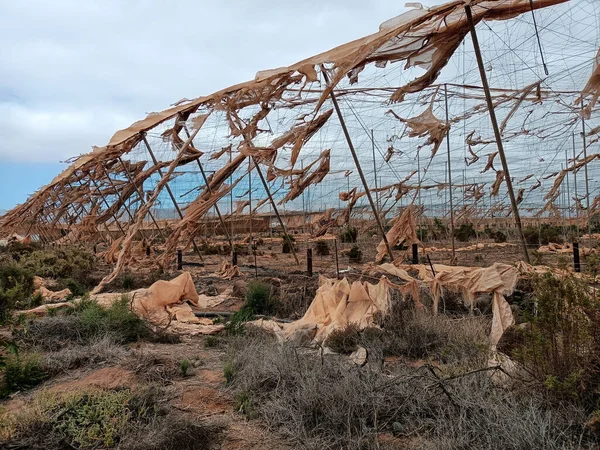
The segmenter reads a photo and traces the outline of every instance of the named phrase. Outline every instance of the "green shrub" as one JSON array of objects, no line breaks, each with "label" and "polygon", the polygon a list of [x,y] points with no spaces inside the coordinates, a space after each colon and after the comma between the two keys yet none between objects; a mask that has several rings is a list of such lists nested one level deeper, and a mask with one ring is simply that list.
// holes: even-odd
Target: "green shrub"
[{"label": "green shrub", "polygon": [[106,309],[94,301],[84,297],[78,305],[66,314],[60,314],[33,319],[29,321],[23,330],[16,332],[17,337],[24,343],[31,345],[37,345],[48,350],[60,350],[63,346],[73,343],[81,345],[88,345],[101,337],[108,336],[117,344],[123,344],[136,341],[140,339],[162,340],[163,336],[153,332],[142,319],[135,315],[129,308],[129,300],[128,296],[123,296]]},{"label": "green shrub", "polygon": [[321,256],[326,256],[330,254],[330,251],[329,246],[326,240],[318,240],[315,245],[315,249],[316,255]]},{"label": "green shrub", "polygon": [[[37,250],[24,254],[21,259],[20,263],[22,267],[28,270],[33,274],[41,277],[57,280],[59,284],[69,288],[73,291],[77,291],[77,295],[97,284],[97,280],[94,276],[94,270],[96,266],[96,260],[91,251],[75,247],[70,247],[62,249],[49,249]],[[71,289],[73,286],[67,285],[70,283],[76,283],[77,288]]]},{"label": "green shrub", "polygon": [[2,382],[0,386],[0,398],[4,398],[14,392],[26,390],[36,386],[48,377],[41,365],[40,356],[33,354],[18,354],[8,356],[4,361],[4,365],[2,377]]},{"label": "green shrub", "polygon": [[357,228],[350,226],[347,224],[345,224],[340,231],[339,235],[341,243],[355,243],[357,239],[358,233],[358,232]]},{"label": "green shrub", "polygon": [[488,237],[489,238],[494,240],[494,242],[499,243],[503,243],[507,241],[507,237],[506,233],[502,232],[502,231],[491,228],[488,226],[485,227],[485,232]]},{"label": "green shrub", "polygon": [[289,234],[285,235],[285,233],[282,237],[282,253],[287,254],[291,253],[292,249],[292,245],[294,245],[295,239],[293,235],[289,235]]},{"label": "green shrub", "polygon": [[548,224],[542,224],[538,227],[532,226],[526,226],[523,231],[526,242],[531,245],[546,245],[550,243],[563,243],[562,231],[561,227]]},{"label": "green shrub", "polygon": [[180,369],[180,374],[182,377],[186,377],[190,375],[189,371],[190,365],[190,361],[187,359],[183,359],[185,360],[181,360],[179,365]]},{"label": "green shrub", "polygon": [[9,318],[12,311],[16,308],[22,308],[30,306],[31,297],[34,289],[33,282],[33,276],[30,271],[24,269],[19,265],[15,263],[0,264],[0,324]]},{"label": "green shrub", "polygon": [[573,275],[559,277],[547,273],[533,277],[533,294],[536,310],[527,327],[520,329],[520,345],[513,349],[511,356],[516,359],[533,375],[555,393],[564,397],[578,397],[588,405],[595,405],[600,399],[600,306],[592,296],[586,283]]},{"label": "green shrub", "polygon": [[476,237],[476,232],[473,226],[473,224],[469,223],[464,223],[454,230],[455,237],[458,241],[462,242],[466,242]]},{"label": "green shrub", "polygon": [[252,281],[247,284],[246,301],[244,307],[250,311],[254,315],[263,315],[272,314],[276,306],[276,300],[273,298],[270,285],[260,281]]},{"label": "green shrub", "polygon": [[358,263],[361,261],[362,257],[362,252],[359,247],[355,245],[350,249],[348,253],[348,257],[351,262],[354,262]]}]

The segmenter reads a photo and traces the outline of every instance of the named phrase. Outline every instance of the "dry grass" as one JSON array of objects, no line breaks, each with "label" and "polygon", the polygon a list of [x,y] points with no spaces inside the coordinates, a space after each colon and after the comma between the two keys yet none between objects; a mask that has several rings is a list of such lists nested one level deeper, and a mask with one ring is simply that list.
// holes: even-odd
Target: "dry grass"
[{"label": "dry grass", "polygon": [[129,353],[123,347],[119,345],[108,335],[94,340],[88,345],[71,345],[55,352],[44,353],[42,360],[42,367],[51,377],[67,371],[94,364],[111,363],[119,362]]},{"label": "dry grass", "polygon": [[125,366],[133,371],[139,377],[148,382],[166,384],[181,376],[180,364],[173,358],[156,355],[146,351],[134,351],[125,363]]},{"label": "dry grass", "polygon": [[[253,335],[236,337],[230,347],[229,377],[236,397],[243,399],[243,412],[256,415],[299,447],[311,449],[380,449],[377,437],[382,432],[395,434],[399,438],[416,439],[411,448],[455,450],[468,448],[485,449],[529,449],[533,448],[556,449],[595,448],[598,442],[584,432],[585,413],[577,407],[567,404],[557,406],[547,402],[544,396],[535,392],[514,392],[495,383],[481,358],[479,349],[467,350],[468,343],[462,343],[460,348],[450,350],[453,358],[462,358],[459,364],[437,368],[427,363],[417,368],[402,364],[390,369],[369,363],[364,369],[353,365],[342,355],[322,356],[317,352],[297,349],[265,337]],[[427,319],[415,316],[416,327],[440,331],[452,344],[461,332],[453,321],[442,326],[441,319],[434,319],[427,325]],[[432,350],[440,355],[438,347]],[[407,348],[403,342],[399,347]]]}]

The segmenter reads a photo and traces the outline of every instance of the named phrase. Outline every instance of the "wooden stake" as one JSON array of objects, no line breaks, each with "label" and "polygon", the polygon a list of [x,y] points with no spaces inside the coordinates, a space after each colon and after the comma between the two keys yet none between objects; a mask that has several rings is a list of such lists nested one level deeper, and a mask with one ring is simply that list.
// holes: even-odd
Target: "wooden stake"
[{"label": "wooden stake", "polygon": [[509,195],[513,214],[521,242],[524,257],[526,264],[530,262],[527,246],[523,232],[521,221],[509,171],[508,165],[504,151],[502,140],[495,113],[493,101],[491,96],[484,65],[475,28],[472,15],[471,7],[468,3],[465,8],[475,53],[482,83],[484,90],[490,118],[494,132],[497,146],[504,172],[505,179]]}]

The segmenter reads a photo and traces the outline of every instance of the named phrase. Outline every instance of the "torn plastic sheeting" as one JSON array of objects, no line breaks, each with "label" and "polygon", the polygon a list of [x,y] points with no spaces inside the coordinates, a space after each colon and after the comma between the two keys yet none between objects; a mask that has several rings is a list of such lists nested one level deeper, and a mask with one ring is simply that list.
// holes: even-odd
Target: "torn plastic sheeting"
[{"label": "torn plastic sheeting", "polygon": [[254,321],[253,324],[274,332],[280,339],[296,342],[303,341],[307,343],[313,340],[323,342],[332,331],[346,326],[351,323],[362,329],[375,325],[374,318],[376,314],[386,314],[390,308],[389,289],[389,283],[384,276],[376,285],[365,282],[356,281],[350,284],[346,277],[339,281],[319,276],[319,286],[314,299],[303,317],[293,323],[278,323],[271,321]]},{"label": "torn plastic sheeting", "polygon": [[504,296],[512,294],[516,284],[519,273],[517,267],[498,263],[486,268],[451,266],[434,264],[435,277],[428,266],[422,265],[416,265],[400,267],[390,264],[384,264],[378,267],[385,272],[407,281],[417,280],[409,274],[407,270],[418,270],[418,278],[430,288],[433,298],[433,313],[437,315],[439,304],[439,299],[444,289],[462,293],[466,304],[473,305],[477,293],[492,293],[492,307],[493,311],[492,326],[489,339],[492,346],[496,345],[507,328],[514,323],[514,318],[511,310]]},{"label": "torn plastic sheeting", "polygon": [[[389,245],[393,247],[403,243],[409,246],[415,243],[419,243],[416,231],[413,212],[413,206],[412,204],[405,208],[401,215],[396,219],[391,229],[385,234]],[[387,249],[384,241],[382,240],[377,247],[377,254],[375,260],[376,262],[380,262],[384,257],[387,251]]]}]

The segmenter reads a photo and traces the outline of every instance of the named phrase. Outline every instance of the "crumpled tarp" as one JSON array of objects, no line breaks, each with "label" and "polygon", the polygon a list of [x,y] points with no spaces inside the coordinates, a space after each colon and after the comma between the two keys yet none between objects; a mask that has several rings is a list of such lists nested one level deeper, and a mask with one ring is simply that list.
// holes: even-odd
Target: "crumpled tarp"
[{"label": "crumpled tarp", "polygon": [[282,340],[307,343],[311,341],[323,342],[334,329],[343,328],[351,323],[361,329],[375,325],[375,314],[385,314],[390,309],[389,282],[384,275],[377,285],[359,281],[351,283],[345,278],[337,280],[319,276],[319,286],[314,299],[303,317],[291,323],[279,323],[268,320],[259,320],[250,323],[273,332]]},{"label": "crumpled tarp", "polygon": [[228,260],[223,260],[219,268],[215,273],[215,275],[224,279],[230,280],[237,276],[242,276],[242,273],[237,265],[233,265]]},{"label": "crumpled tarp", "polygon": [[34,295],[41,295],[45,303],[52,303],[64,301],[73,293],[68,288],[58,291],[53,291],[47,288],[47,281],[42,278],[38,276],[34,276],[33,284],[34,286]]},{"label": "crumpled tarp", "polygon": [[504,296],[512,294],[518,278],[519,271],[516,267],[506,264],[496,263],[491,266],[483,268],[474,267],[449,266],[438,264],[434,264],[435,277],[427,265],[396,266],[392,264],[384,264],[377,267],[383,271],[407,281],[417,280],[409,274],[407,270],[418,270],[418,279],[424,284],[429,285],[433,298],[433,315],[438,313],[439,299],[445,289],[463,294],[465,302],[473,307],[476,295],[482,293],[492,293],[492,307],[493,311],[492,326],[490,334],[490,343],[494,346],[498,343],[505,330],[515,322],[510,306]]}]

